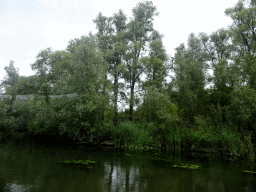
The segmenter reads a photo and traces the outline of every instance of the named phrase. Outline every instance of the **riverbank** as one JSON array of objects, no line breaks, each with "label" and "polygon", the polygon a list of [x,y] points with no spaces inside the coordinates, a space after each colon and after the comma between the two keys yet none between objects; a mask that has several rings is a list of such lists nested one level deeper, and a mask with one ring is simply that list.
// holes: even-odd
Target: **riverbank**
[{"label": "riverbank", "polygon": [[[123,127],[124,130],[108,130],[108,135],[106,135],[101,138],[91,137],[93,138],[70,138],[69,136],[51,135],[35,135],[28,133],[9,133],[1,134],[1,143],[12,141],[20,143],[32,143],[50,146],[62,146],[76,148],[84,148],[92,150],[126,150],[126,149],[138,151],[170,151],[174,150],[181,151],[191,151],[203,153],[218,153],[230,157],[240,159],[246,158],[251,159],[255,158],[254,148],[252,147],[249,152],[246,147],[246,143],[248,146],[248,141],[242,140],[238,135],[229,133],[227,137],[224,133],[220,134],[211,135],[194,132],[185,128],[182,133],[175,135],[170,134],[167,140],[165,146],[161,146],[161,143],[157,139],[152,137],[149,132],[142,129],[139,132],[135,124],[128,122]],[[136,131],[131,129],[136,127]]]},{"label": "riverbank", "polygon": [[178,150],[190,150],[211,153],[219,153],[236,155],[240,157],[251,158],[255,158],[255,136],[252,131],[246,129],[242,129],[232,124],[224,123],[216,125],[209,120],[202,117],[196,119],[195,124],[189,124],[181,120],[178,122],[169,121],[169,117],[160,121],[147,121],[143,115],[143,111],[135,111],[133,120],[129,122],[129,114],[125,112],[120,112],[115,126],[113,122],[113,111],[109,110],[108,113],[96,116],[89,112],[82,113],[78,108],[79,98],[62,98],[50,99],[48,103],[44,97],[39,96],[29,100],[20,100],[12,101],[7,99],[0,102],[0,129],[2,140],[31,140],[45,144],[54,145],[81,145],[90,147],[109,148],[124,148],[140,150],[158,149],[165,150],[175,149]]}]

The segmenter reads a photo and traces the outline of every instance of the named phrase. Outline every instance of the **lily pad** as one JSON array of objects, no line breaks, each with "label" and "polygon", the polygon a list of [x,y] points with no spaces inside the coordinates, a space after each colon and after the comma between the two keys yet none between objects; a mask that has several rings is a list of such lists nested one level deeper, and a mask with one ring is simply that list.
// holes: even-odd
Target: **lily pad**
[{"label": "lily pad", "polygon": [[95,161],[87,160],[69,160],[60,162],[60,163],[66,164],[81,165],[86,165],[88,169],[89,168],[93,168],[92,167],[88,165],[90,164],[95,164],[96,162]]},{"label": "lily pad", "polygon": [[180,164],[182,165],[173,165],[173,167],[178,168],[192,169],[197,169],[202,168],[198,165],[188,164],[183,165],[185,164]]},{"label": "lily pad", "polygon": [[256,174],[256,172],[251,171],[247,170],[243,170],[243,172],[247,173]]}]

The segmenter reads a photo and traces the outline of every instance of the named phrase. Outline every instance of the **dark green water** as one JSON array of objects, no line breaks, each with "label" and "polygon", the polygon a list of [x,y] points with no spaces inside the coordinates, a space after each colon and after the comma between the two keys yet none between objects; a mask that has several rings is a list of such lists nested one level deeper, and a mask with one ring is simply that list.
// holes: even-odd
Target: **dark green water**
[{"label": "dark green water", "polygon": [[[138,153],[134,152],[93,151],[80,148],[76,149],[60,147],[50,147],[39,145],[20,145],[9,143],[0,145],[0,191],[15,192],[31,192],[35,191],[48,192],[75,192],[86,191],[90,192],[113,191],[138,191],[167,192],[189,192],[193,191],[200,192],[212,192],[225,191],[236,192],[256,191],[256,174],[244,173],[243,170],[256,171],[256,165],[248,165],[248,161],[227,161],[224,157],[212,155],[193,153],[168,153],[142,152]],[[97,162],[88,166],[73,164],[59,163],[68,160],[88,160]],[[176,168],[172,165],[180,165],[181,163],[198,165],[202,168],[194,170],[182,168]]]}]

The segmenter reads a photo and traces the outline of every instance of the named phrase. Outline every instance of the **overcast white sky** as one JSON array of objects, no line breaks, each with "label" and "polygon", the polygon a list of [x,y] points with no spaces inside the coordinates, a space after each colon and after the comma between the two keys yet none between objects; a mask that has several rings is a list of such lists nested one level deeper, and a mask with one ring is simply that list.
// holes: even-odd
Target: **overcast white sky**
[{"label": "overcast white sky", "polygon": [[[111,16],[121,8],[127,16],[131,18],[131,10],[140,0],[59,0],[0,0],[0,81],[5,75],[4,66],[9,65],[10,60],[14,60],[15,67],[19,68],[19,74],[28,76],[35,73],[31,71],[30,64],[34,62],[36,56],[40,50],[51,47],[55,50],[64,50],[69,40],[80,37],[89,33],[89,31],[96,32],[96,27],[92,21],[100,11],[106,16]],[[186,43],[188,35],[192,32],[197,35],[200,32],[210,33],[220,28],[225,28],[231,24],[231,20],[224,13],[225,9],[234,6],[239,0],[217,0],[213,1],[199,0],[168,0],[152,0],[160,15],[155,18],[154,28],[164,35],[164,44],[168,54],[174,55],[174,49],[182,43]]]}]

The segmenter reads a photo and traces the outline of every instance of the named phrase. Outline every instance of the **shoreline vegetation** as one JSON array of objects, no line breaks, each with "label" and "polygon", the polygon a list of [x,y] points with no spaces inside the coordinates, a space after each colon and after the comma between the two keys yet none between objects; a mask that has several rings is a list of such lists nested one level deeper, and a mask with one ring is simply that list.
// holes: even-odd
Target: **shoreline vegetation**
[{"label": "shoreline vegetation", "polygon": [[[117,149],[144,150],[185,150],[208,153],[219,153],[240,158],[254,158],[254,146],[252,142],[251,137],[247,138],[243,138],[236,129],[223,125],[218,127],[205,125],[204,127],[193,127],[189,129],[180,125],[176,125],[169,127],[168,132],[159,132],[159,127],[153,122],[148,123],[140,121],[129,121],[127,112],[119,113],[120,122],[117,126],[113,126],[113,123],[105,124],[98,130],[87,129],[91,133],[86,135],[81,133],[75,135],[75,126],[70,119],[71,113],[76,113],[76,111],[72,112],[71,107],[76,102],[76,98],[60,98],[50,99],[47,103],[44,96],[35,96],[35,98],[24,100],[19,99],[15,101],[7,99],[1,101],[1,108],[13,114],[1,120],[1,128],[0,143],[5,142],[10,140],[24,142],[34,142],[49,145],[57,145],[83,147],[106,150]],[[58,109],[63,109],[64,105],[70,110],[63,112],[62,117]],[[73,129],[64,126],[64,122],[72,122]],[[75,114],[71,114],[73,118],[76,118]]]},{"label": "shoreline vegetation", "polygon": [[[94,146],[119,148],[142,149],[160,148],[164,150],[174,149],[224,153],[239,157],[253,159],[255,155],[256,123],[256,39],[255,31],[256,21],[256,2],[240,1],[234,7],[226,9],[225,14],[233,20],[228,29],[219,29],[208,35],[202,32],[197,36],[192,33],[188,36],[187,45],[182,44],[175,49],[175,55],[172,57],[167,54],[163,45],[162,36],[153,26],[153,20],[158,14],[157,9],[151,1],[144,1],[136,5],[133,9],[133,17],[129,20],[121,10],[109,18],[99,13],[94,22],[98,31],[95,35],[91,33],[80,38],[69,41],[66,50],[54,51],[50,48],[40,51],[31,67],[37,74],[28,77],[20,76],[12,61],[5,68],[6,76],[0,85],[6,98],[0,99],[0,137],[2,142],[7,139],[23,138],[27,139],[31,138],[38,139],[46,143],[56,143],[64,141]],[[66,95],[71,93],[76,94],[70,98],[53,97],[50,95]],[[17,95],[33,95],[28,99],[15,99]]]}]

